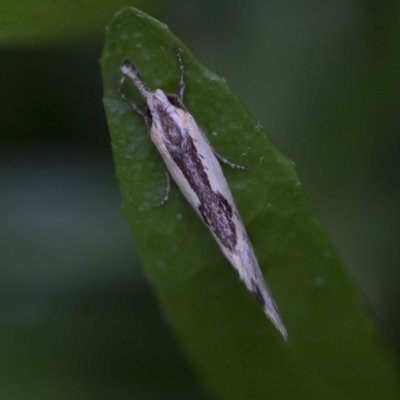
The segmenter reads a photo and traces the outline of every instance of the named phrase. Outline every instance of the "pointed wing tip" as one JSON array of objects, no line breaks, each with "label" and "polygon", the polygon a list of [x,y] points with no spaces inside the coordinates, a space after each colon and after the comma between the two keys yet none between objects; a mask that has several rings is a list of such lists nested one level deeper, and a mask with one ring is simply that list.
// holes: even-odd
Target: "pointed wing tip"
[{"label": "pointed wing tip", "polygon": [[283,324],[279,326],[277,326],[275,325],[278,330],[281,334],[286,343],[289,343],[289,338],[288,333],[286,328]]},{"label": "pointed wing tip", "polygon": [[286,343],[289,343],[289,338],[287,330],[283,322],[277,309],[276,308],[272,310],[268,309],[264,309],[265,313],[267,316],[271,321],[275,327],[281,334]]},{"label": "pointed wing tip", "polygon": [[275,302],[265,284],[260,286],[253,281],[252,288],[252,292],[255,297],[262,307],[266,315],[281,334],[285,342],[289,343],[289,339],[287,330],[283,322]]}]

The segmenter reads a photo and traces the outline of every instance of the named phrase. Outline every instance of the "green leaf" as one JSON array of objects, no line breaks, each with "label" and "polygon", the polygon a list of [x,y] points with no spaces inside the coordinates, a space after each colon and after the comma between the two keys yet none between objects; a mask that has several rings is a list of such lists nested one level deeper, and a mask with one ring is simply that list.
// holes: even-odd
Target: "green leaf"
[{"label": "green leaf", "polygon": [[122,0],[117,3],[112,0],[81,0],[77,1],[65,0],[14,0],[12,1],[1,1],[0,6],[0,19],[1,23],[0,38],[0,44],[5,45],[19,46],[48,45],[63,42],[79,38],[80,41],[97,36],[102,33],[110,15],[123,5],[140,5],[142,0]]},{"label": "green leaf", "polygon": [[[112,142],[115,164],[126,216],[133,232],[145,271],[154,288],[167,319],[204,382],[221,398],[226,399],[397,399],[400,394],[394,363],[360,297],[342,266],[324,230],[311,210],[292,163],[273,144],[264,131],[242,105],[223,80],[198,62],[183,43],[172,34],[167,26],[133,8],[125,8],[116,14],[110,24],[101,62],[104,84],[104,101]],[[247,166],[247,171],[224,169],[263,271],[288,328],[290,344],[284,342],[223,256],[207,229],[174,186],[168,203],[159,209],[154,207],[163,197],[165,185],[164,171],[161,159],[151,142],[142,118],[134,112],[119,97],[115,88],[121,76],[120,67],[124,59],[129,58],[137,65],[144,79],[152,89],[160,88],[167,92],[177,92],[178,66],[172,46],[183,48],[186,87],[185,104],[208,135],[214,147],[231,161]],[[127,83],[123,91],[135,102],[144,103],[134,86]]]}]

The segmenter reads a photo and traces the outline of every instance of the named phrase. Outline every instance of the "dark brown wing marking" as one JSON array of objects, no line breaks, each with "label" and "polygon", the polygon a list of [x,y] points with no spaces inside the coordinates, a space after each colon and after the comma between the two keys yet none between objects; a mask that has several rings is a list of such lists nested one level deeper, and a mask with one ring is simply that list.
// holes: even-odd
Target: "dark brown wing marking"
[{"label": "dark brown wing marking", "polygon": [[204,198],[200,198],[201,202],[198,208],[200,213],[202,216],[204,221],[212,230],[216,234],[218,238],[225,247],[232,251],[234,251],[237,241],[235,225],[232,220],[233,211],[231,206],[223,195],[219,192],[205,191],[201,194],[208,199],[203,202]]},{"label": "dark brown wing marking", "polygon": [[252,289],[251,291],[256,299],[264,309],[265,306],[265,301],[264,297],[260,288],[256,282],[252,281]]},{"label": "dark brown wing marking", "polygon": [[227,199],[220,193],[212,190],[210,182],[192,138],[188,132],[180,132],[167,113],[164,113],[163,118],[159,118],[165,137],[165,141],[167,149],[176,164],[180,169],[194,191],[197,195],[200,201],[198,209],[205,223],[212,230],[223,245],[229,250],[234,251],[237,241],[236,227],[232,219],[234,211]]}]

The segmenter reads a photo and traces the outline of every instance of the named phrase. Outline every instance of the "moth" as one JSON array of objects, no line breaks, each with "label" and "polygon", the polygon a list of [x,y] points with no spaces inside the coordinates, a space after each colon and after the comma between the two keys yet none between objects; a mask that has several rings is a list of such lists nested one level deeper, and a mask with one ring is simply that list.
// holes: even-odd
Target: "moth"
[{"label": "moth", "polygon": [[[143,116],[152,140],[165,163],[167,174],[167,189],[161,204],[167,201],[170,190],[170,174],[180,190],[211,232],[223,253],[237,272],[249,290],[261,305],[265,313],[285,339],[288,340],[287,331],[260,269],[255,254],[217,158],[232,167],[243,168],[230,162],[218,154],[212,147],[207,138],[183,103],[183,97],[185,88],[183,63],[180,49],[175,48],[180,74],[179,72],[178,94],[166,94],[160,89],[150,90],[141,77],[137,68],[129,59],[120,67],[123,75],[117,88],[118,92],[134,111]],[[121,90],[126,77],[131,79],[148,104],[145,108],[130,101]]]}]

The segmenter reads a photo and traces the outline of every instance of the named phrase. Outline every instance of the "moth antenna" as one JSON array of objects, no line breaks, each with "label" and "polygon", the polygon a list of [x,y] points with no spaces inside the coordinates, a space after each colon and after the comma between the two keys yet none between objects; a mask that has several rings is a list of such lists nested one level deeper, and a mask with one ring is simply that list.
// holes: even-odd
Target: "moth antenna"
[{"label": "moth antenna", "polygon": [[127,59],[124,63],[121,68],[122,73],[126,76],[130,77],[142,95],[143,97],[147,98],[151,92],[147,85],[146,85],[141,77],[137,68],[131,61]]}]

